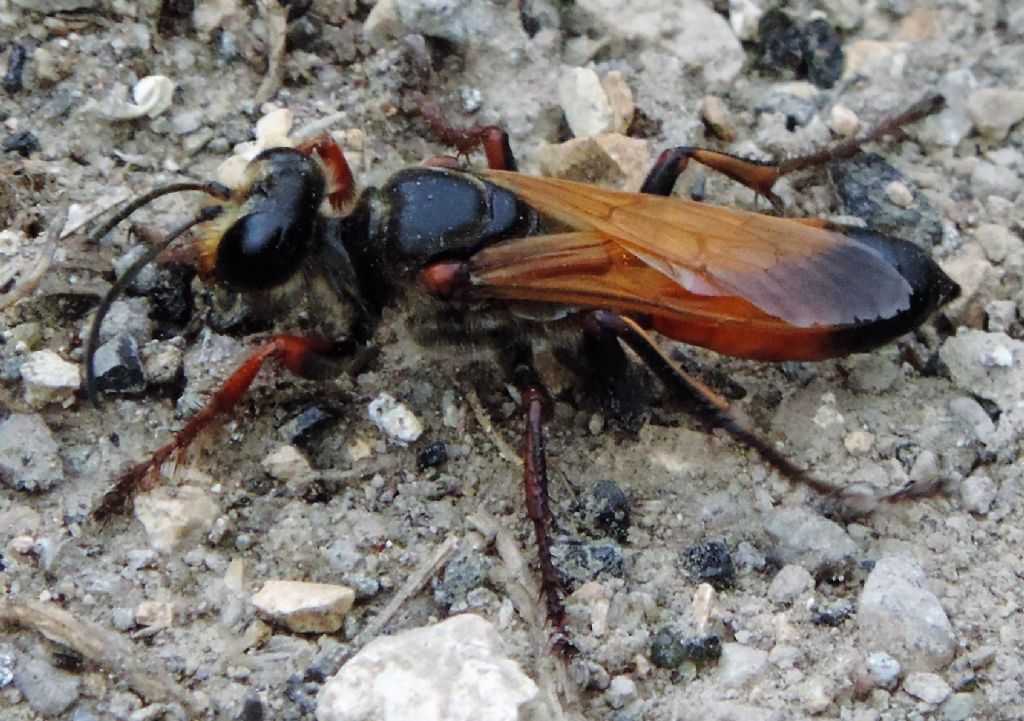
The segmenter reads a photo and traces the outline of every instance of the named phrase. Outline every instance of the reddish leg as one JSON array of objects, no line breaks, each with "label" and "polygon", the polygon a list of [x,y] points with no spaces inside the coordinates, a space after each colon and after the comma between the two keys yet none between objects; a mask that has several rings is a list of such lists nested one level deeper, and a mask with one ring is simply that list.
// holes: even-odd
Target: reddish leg
[{"label": "reddish leg", "polygon": [[300,144],[297,149],[308,155],[315,154],[321,159],[328,174],[328,198],[333,210],[342,211],[354,200],[356,189],[353,174],[343,152],[331,135],[325,133]]},{"label": "reddish leg", "polygon": [[597,311],[591,314],[589,321],[604,330],[613,333],[633,350],[666,387],[676,392],[688,405],[690,410],[700,419],[712,427],[721,428],[738,441],[757,452],[763,460],[790,479],[801,482],[822,493],[835,493],[836,488],[811,476],[773,448],[766,440],[744,425],[730,413],[728,402],[708,386],[681,369],[666,356],[647,332],[635,321],[627,317],[605,311]]},{"label": "reddish leg", "polygon": [[460,156],[466,156],[478,148],[483,148],[489,169],[513,171],[517,170],[517,165],[509,143],[508,134],[501,128],[493,125],[483,126],[477,123],[465,128],[457,128],[450,123],[436,103],[421,97],[420,112],[431,133],[438,142],[457,151]]},{"label": "reddish leg", "polygon": [[249,356],[234,372],[201,410],[195,414],[175,436],[173,440],[152,454],[150,458],[130,468],[103,497],[92,515],[102,521],[124,510],[131,499],[139,492],[148,491],[156,485],[156,475],[160,467],[173,455],[186,449],[199,433],[220,416],[232,411],[252,383],[266,361],[276,359],[292,372],[303,377],[318,377],[326,370],[330,346],[325,343],[291,335],[279,335],[273,337]]},{"label": "reddish leg", "polygon": [[561,597],[561,584],[552,559],[550,527],[552,515],[550,510],[543,431],[544,416],[547,399],[539,387],[532,385],[521,390],[527,418],[524,454],[524,487],[528,514],[534,526],[541,580],[541,593],[545,602],[548,621],[556,632],[555,647],[564,655],[568,650],[565,631],[565,612]]},{"label": "reddish leg", "polygon": [[723,174],[749,187],[769,200],[778,208],[781,202],[770,190],[781,176],[797,171],[849,158],[858,153],[863,145],[890,135],[898,135],[903,127],[939,111],[945,105],[942,96],[931,95],[916,103],[900,114],[884,119],[861,136],[850,138],[830,148],[776,163],[751,160],[715,151],[692,147],[678,147],[663,151],[641,187],[641,192],[666,196],[671,195],[675,182],[691,159]]}]

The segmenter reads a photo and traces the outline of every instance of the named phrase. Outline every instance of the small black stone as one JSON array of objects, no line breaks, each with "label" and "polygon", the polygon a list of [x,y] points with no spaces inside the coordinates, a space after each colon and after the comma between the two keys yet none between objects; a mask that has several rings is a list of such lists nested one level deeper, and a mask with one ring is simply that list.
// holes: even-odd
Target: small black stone
[{"label": "small black stone", "polygon": [[836,627],[852,616],[853,608],[851,604],[847,602],[841,602],[830,608],[825,610],[813,617],[812,622],[817,625],[821,625],[831,627]]},{"label": "small black stone", "polygon": [[300,446],[304,446],[310,443],[335,420],[336,414],[330,410],[316,406],[312,406],[302,411],[283,424],[279,430],[280,434],[289,441]]},{"label": "small black stone", "polygon": [[706,636],[690,639],[685,642],[685,647],[687,658],[699,664],[716,660],[721,656],[722,646],[721,639],[715,635]]},{"label": "small black stone", "polygon": [[147,385],[137,344],[132,336],[122,333],[101,346],[97,349],[93,361],[98,389],[106,393],[123,394],[142,392]]},{"label": "small black stone", "polygon": [[5,137],[0,145],[0,149],[5,153],[12,152],[18,153],[21,157],[27,157],[33,152],[41,148],[38,138],[31,131],[20,131]]},{"label": "small black stone", "polygon": [[680,665],[686,658],[683,641],[679,633],[671,627],[666,626],[657,631],[653,640],[650,653],[650,661],[659,668],[672,669]]},{"label": "small black stone", "polygon": [[85,658],[81,653],[67,647],[61,647],[54,650],[52,654],[52,666],[66,671],[75,672],[81,671],[85,664]]},{"label": "small black stone", "polygon": [[612,540],[589,542],[574,538],[559,537],[554,540],[551,551],[552,559],[564,585],[568,586],[593,580],[606,576],[621,578],[624,574],[624,561],[620,546]]},{"label": "small black stone", "polygon": [[804,55],[807,77],[814,84],[823,88],[832,88],[843,72],[845,61],[841,39],[833,26],[822,17],[808,23],[804,29]]},{"label": "small black stone", "polygon": [[721,654],[721,639],[715,635],[711,635],[692,638],[685,638],[674,627],[666,626],[658,630],[652,643],[650,658],[655,665],[661,668],[671,669],[688,660],[698,665],[717,660]]},{"label": "small black stone", "polygon": [[289,22],[286,37],[287,46],[288,50],[304,50],[311,51],[322,35],[321,25],[308,17],[302,17],[293,22]]},{"label": "small black stone", "polygon": [[177,264],[153,266],[152,275],[147,274],[145,283],[141,284],[138,278],[128,285],[129,292],[145,295],[150,300],[151,308],[150,317],[158,321],[182,325],[188,322],[193,312],[194,302],[191,286],[195,271],[183,265]]},{"label": "small black stone", "polygon": [[763,67],[776,71],[790,70],[797,73],[804,64],[805,43],[798,22],[788,14],[777,8],[772,8],[762,16],[758,28],[760,63]]},{"label": "small black stone", "polygon": [[710,541],[689,548],[684,553],[684,561],[692,573],[701,581],[709,583],[717,590],[722,590],[733,586],[735,582],[735,567],[727,545],[722,541]]},{"label": "small black stone", "polygon": [[257,695],[253,694],[246,697],[243,702],[243,705],[238,717],[238,721],[261,721],[265,718],[264,707],[261,700]]},{"label": "small black stone", "polygon": [[417,466],[421,471],[430,468],[440,466],[448,460],[448,453],[446,444],[442,441],[435,441],[424,448],[417,454]]},{"label": "small black stone", "polygon": [[626,542],[630,525],[630,509],[628,497],[614,480],[601,480],[594,486],[589,495],[584,501],[584,514],[587,521],[599,534],[609,537],[620,543]]}]

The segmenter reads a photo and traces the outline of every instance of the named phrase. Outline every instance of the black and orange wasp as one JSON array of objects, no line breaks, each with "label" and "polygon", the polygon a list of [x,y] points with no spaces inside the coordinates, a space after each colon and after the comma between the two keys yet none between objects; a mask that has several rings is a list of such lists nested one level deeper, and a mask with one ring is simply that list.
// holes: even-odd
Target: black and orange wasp
[{"label": "black and orange wasp", "polygon": [[[748,444],[784,474],[821,486],[729,414],[727,402],[671,361],[650,333],[733,356],[764,361],[821,360],[872,349],[914,329],[960,290],[927,254],[911,243],[871,230],[816,220],[784,218],[704,204],[672,196],[676,181],[690,160],[708,166],[775,200],[771,187],[783,174],[851,157],[866,143],[892,134],[942,107],[942,97],[932,96],[831,149],[779,163],[757,162],[710,150],[683,146],[663,152],[637,193],[518,173],[506,133],[492,125],[455,130],[429,105],[422,111],[434,135],[463,154],[482,146],[488,169],[464,169],[450,156],[398,172],[379,187],[357,191],[349,165],[336,142],[325,135],[296,146],[267,149],[254,158],[236,188],[215,183],[182,183],[160,188],[125,205],[91,235],[96,240],[140,208],[162,195],[196,189],[212,198],[194,218],[176,228],[118,279],[96,314],[87,347],[87,390],[97,399],[92,363],[105,311],[139,269],[196,225],[198,232],[188,244],[200,275],[234,290],[253,293],[281,286],[301,274],[317,275],[347,307],[347,335],[327,340],[289,335],[273,335],[255,351],[168,444],[126,472],[99,504],[95,515],[106,518],[151,484],[160,466],[216,418],[231,411],[265,362],[274,358],[301,377],[321,377],[372,344],[383,311],[396,306],[410,308],[423,343],[460,335],[473,327],[506,357],[527,418],[524,458],[527,508],[538,543],[542,589],[551,622],[560,629],[564,618],[558,579],[551,558],[543,428],[547,397],[531,365],[530,334],[565,327],[603,339],[605,349],[631,348],[662,382],[691,401],[703,418]],[[498,322],[477,323],[485,315]]]}]

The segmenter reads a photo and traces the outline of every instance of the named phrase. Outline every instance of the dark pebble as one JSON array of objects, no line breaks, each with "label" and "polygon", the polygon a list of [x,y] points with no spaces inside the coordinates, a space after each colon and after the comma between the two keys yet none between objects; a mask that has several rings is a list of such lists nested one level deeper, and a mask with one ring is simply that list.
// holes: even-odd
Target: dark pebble
[{"label": "dark pebble", "polygon": [[446,444],[442,441],[435,441],[424,448],[417,454],[417,466],[421,471],[430,468],[440,466],[448,460],[448,453]]},{"label": "dark pebble", "polygon": [[299,446],[304,446],[315,440],[318,435],[329,427],[336,418],[336,414],[329,409],[325,409],[319,406],[312,406],[302,411],[282,425],[279,431],[282,437]]},{"label": "dark pebble", "polygon": [[587,542],[579,539],[562,537],[554,539],[551,551],[553,561],[564,585],[568,586],[593,580],[606,576],[621,578],[624,574],[624,561],[620,545],[610,540]]},{"label": "dark pebble", "polygon": [[0,148],[5,153],[13,152],[17,153],[23,157],[27,157],[33,152],[41,148],[38,138],[31,131],[20,131],[7,136],[3,140],[0,144]]},{"label": "dark pebble", "polygon": [[144,295],[150,300],[151,308],[150,317],[158,321],[182,325],[188,322],[191,317],[194,306],[191,283],[196,271],[180,264],[154,266],[152,274],[146,274],[144,282],[139,276],[128,285],[128,292]]},{"label": "dark pebble", "polygon": [[914,197],[914,204],[905,208],[892,203],[886,196],[885,186],[892,181],[905,181],[899,171],[878,154],[864,153],[849,160],[833,164],[829,170],[844,213],[863,219],[870,229],[914,242],[927,250],[942,240],[942,227],[937,213],[924,197],[910,186]]},{"label": "dark pebble", "polygon": [[842,41],[834,27],[822,17],[808,23],[804,29],[805,57],[807,78],[814,84],[823,88],[832,88],[841,76],[845,65],[845,58],[842,48]]},{"label": "dark pebble", "polygon": [[98,389],[106,393],[117,394],[138,393],[145,389],[146,381],[137,344],[133,337],[126,333],[121,333],[97,349],[93,361]]},{"label": "dark pebble", "polygon": [[289,50],[301,50],[312,51],[315,45],[322,36],[322,32],[320,24],[308,17],[304,17],[293,22],[289,23],[287,30],[287,46]]},{"label": "dark pebble", "polygon": [[238,717],[238,721],[261,721],[265,718],[264,707],[262,701],[257,695],[253,694],[246,697],[243,702],[242,708]]},{"label": "dark pebble", "polygon": [[669,625],[660,629],[656,634],[652,644],[650,655],[652,663],[661,668],[670,669],[675,668],[685,661],[691,661],[696,664],[704,664],[718,659],[721,654],[721,640],[718,636],[712,635],[693,638],[684,638],[677,630]]},{"label": "dark pebble", "polygon": [[72,672],[79,672],[84,668],[85,660],[84,656],[79,652],[69,648],[62,647],[53,651],[51,658],[53,666],[59,669]]},{"label": "dark pebble", "polygon": [[840,625],[852,615],[854,608],[849,602],[841,601],[831,608],[827,609],[816,615],[812,618],[812,622],[817,625],[821,625],[831,627],[836,627]]},{"label": "dark pebble", "polygon": [[325,679],[323,672],[312,666],[302,674],[294,674],[287,679],[285,690],[285,697],[297,706],[301,712],[308,714],[312,716],[316,708],[317,697]]},{"label": "dark pebble", "polygon": [[797,73],[804,64],[805,45],[802,32],[797,21],[788,14],[776,7],[765,12],[760,21],[758,31],[758,47],[761,67],[776,71],[790,70]]},{"label": "dark pebble", "polygon": [[759,24],[759,36],[758,49],[760,66],[769,71],[779,73],[788,71],[793,73],[799,78],[806,78],[819,87],[832,88],[842,74],[845,62],[841,39],[835,28],[825,19],[818,18],[804,25],[787,13],[777,8],[773,8],[764,14]]},{"label": "dark pebble", "polygon": [[2,83],[4,90],[8,93],[13,94],[19,92],[23,89],[23,75],[28,55],[25,46],[16,43],[11,46],[7,69],[4,75]]},{"label": "dark pebble", "polygon": [[620,543],[626,542],[630,525],[630,509],[628,497],[614,480],[600,480],[583,501],[583,512],[587,523],[600,535],[611,538]]},{"label": "dark pebble", "polygon": [[735,583],[735,567],[727,545],[722,541],[710,541],[689,548],[684,551],[684,561],[689,570],[702,582],[706,582],[712,585],[715,589],[720,590],[732,587]]}]

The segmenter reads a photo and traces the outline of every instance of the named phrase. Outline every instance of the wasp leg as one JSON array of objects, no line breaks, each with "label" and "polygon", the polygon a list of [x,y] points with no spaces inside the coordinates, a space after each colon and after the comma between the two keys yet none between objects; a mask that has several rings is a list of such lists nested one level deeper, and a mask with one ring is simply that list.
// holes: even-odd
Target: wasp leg
[{"label": "wasp leg", "polygon": [[942,95],[932,95],[924,98],[900,113],[882,120],[862,135],[850,138],[823,150],[778,162],[746,159],[725,153],[689,146],[672,148],[663,151],[641,187],[641,192],[667,196],[671,194],[676,181],[691,159],[745,185],[769,200],[778,209],[782,202],[770,189],[782,175],[847,159],[859,153],[863,145],[891,135],[900,135],[904,126],[911,124],[939,111],[945,105]]},{"label": "wasp leg", "polygon": [[642,184],[640,192],[657,195],[668,196],[672,194],[676,181],[685,169],[691,159],[745,185],[769,200],[776,207],[780,207],[781,200],[770,190],[781,175],[778,163],[746,159],[716,151],[687,146],[673,148],[663,151]]},{"label": "wasp leg", "polygon": [[532,364],[532,354],[528,346],[517,344],[510,348],[506,357],[511,363],[511,375],[513,382],[519,390],[526,419],[523,457],[524,461],[524,489],[528,516],[533,523],[538,553],[541,590],[548,621],[555,634],[554,647],[564,657],[570,652],[565,626],[565,611],[562,601],[562,585],[553,561],[551,531],[553,520],[549,499],[544,438],[544,422],[550,416],[551,402]]},{"label": "wasp leg", "polygon": [[118,479],[113,488],[105,493],[93,513],[95,519],[103,521],[123,511],[137,493],[151,490],[156,484],[156,473],[163,464],[175,454],[185,450],[202,430],[209,426],[219,417],[231,412],[246,392],[265,363],[273,358],[279,361],[291,372],[305,378],[321,378],[337,370],[338,358],[351,355],[355,348],[345,343],[334,345],[297,336],[275,335],[251,354],[233,373],[202,409],[192,416],[171,441],[151,455],[148,459],[133,466]]},{"label": "wasp leg", "polygon": [[481,125],[477,123],[465,128],[457,128],[449,122],[437,104],[423,98],[420,108],[420,113],[431,133],[438,142],[453,149],[461,156],[466,156],[478,148],[483,148],[489,170],[517,171],[517,164],[509,142],[509,136],[502,128],[492,125]]},{"label": "wasp leg", "polygon": [[308,155],[316,154],[323,163],[328,175],[328,198],[333,210],[341,211],[347,208],[355,198],[356,192],[356,187],[353,174],[341,148],[330,134],[325,133],[299,144],[297,149]]},{"label": "wasp leg", "polygon": [[836,493],[837,488],[811,476],[773,448],[768,442],[731,415],[728,402],[712,389],[674,364],[668,356],[664,354],[651,337],[637,322],[627,317],[605,311],[596,311],[591,316],[591,322],[613,333],[631,348],[661,381],[680,396],[699,419],[710,426],[721,428],[738,441],[757,452],[763,460],[790,479],[800,482],[824,494]]}]

